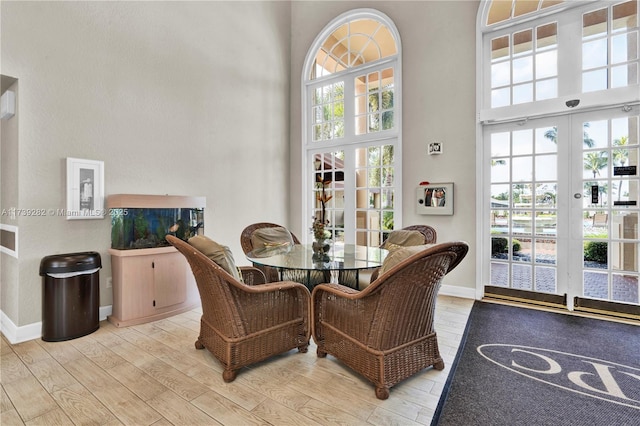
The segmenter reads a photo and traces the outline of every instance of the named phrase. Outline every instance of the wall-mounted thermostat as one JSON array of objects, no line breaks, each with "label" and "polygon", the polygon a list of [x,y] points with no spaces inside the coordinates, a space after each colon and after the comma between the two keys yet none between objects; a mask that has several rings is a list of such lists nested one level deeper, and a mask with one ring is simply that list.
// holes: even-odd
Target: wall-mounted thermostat
[{"label": "wall-mounted thermostat", "polygon": [[442,142],[430,142],[428,145],[428,154],[431,155],[442,154],[443,149],[443,145]]}]

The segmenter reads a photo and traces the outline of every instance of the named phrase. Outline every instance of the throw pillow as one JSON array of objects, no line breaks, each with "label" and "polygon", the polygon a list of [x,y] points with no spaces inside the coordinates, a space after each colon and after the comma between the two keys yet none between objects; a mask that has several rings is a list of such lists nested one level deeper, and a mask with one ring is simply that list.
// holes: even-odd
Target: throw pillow
[{"label": "throw pillow", "polygon": [[251,241],[254,249],[263,248],[271,248],[291,246],[295,243],[294,242],[290,232],[285,227],[270,227],[266,228],[260,228],[253,232],[251,236]]},{"label": "throw pillow", "polygon": [[231,275],[238,281],[243,282],[241,274],[235,263],[231,250],[226,246],[222,245],[203,235],[198,235],[189,239],[188,243],[205,255]]},{"label": "throw pillow", "polygon": [[383,245],[383,248],[391,249],[396,248],[393,246],[404,246],[402,247],[410,246],[423,245],[425,241],[424,235],[420,232],[415,230],[404,230],[396,230],[391,232]]},{"label": "throw pillow", "polygon": [[420,252],[433,246],[433,244],[417,245],[405,247],[394,250],[389,253],[383,262],[379,272],[379,276],[383,274],[402,262],[408,258]]}]

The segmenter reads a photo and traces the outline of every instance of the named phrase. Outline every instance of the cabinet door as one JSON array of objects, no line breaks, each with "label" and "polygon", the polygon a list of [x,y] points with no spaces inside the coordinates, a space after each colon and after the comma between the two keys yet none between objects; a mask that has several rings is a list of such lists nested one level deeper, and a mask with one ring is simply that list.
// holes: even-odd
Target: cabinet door
[{"label": "cabinet door", "polygon": [[113,315],[120,321],[127,321],[153,314],[155,310],[151,301],[154,293],[153,286],[153,271],[152,266],[153,258],[150,256],[130,256],[124,257],[116,256],[112,256],[113,284],[114,299],[113,310]]},{"label": "cabinet door", "polygon": [[187,264],[182,254],[177,253],[169,253],[154,257],[153,269],[154,271],[154,300],[156,309],[165,307],[185,302],[187,293],[185,280]]}]

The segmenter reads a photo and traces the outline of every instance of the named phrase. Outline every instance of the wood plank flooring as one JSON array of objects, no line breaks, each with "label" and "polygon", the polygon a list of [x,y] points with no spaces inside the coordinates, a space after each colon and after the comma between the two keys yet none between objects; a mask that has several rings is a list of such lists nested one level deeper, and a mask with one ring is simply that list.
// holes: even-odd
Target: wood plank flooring
[{"label": "wood plank flooring", "polygon": [[390,398],[384,401],[376,399],[373,386],[333,357],[317,358],[313,339],[308,353],[302,354],[294,350],[240,371],[234,383],[223,383],[221,365],[208,351],[194,349],[201,313],[199,309],[155,322],[120,329],[105,321],[101,322],[99,330],[87,336],[63,342],[45,342],[40,339],[12,345],[2,337],[0,345],[0,424],[4,426],[23,425],[327,425],[429,425],[462,336],[474,300],[439,296],[436,312],[436,327],[440,350],[445,362],[444,371],[427,369],[392,388]]}]

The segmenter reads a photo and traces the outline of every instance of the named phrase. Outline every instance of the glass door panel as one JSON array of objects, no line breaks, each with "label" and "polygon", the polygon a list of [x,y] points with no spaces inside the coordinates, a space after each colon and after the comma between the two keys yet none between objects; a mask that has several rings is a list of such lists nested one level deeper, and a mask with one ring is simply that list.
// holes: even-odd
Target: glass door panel
[{"label": "glass door panel", "polygon": [[373,145],[362,148],[356,148],[355,153],[356,162],[355,169],[356,199],[355,209],[356,219],[356,244],[376,247],[382,244],[390,232],[394,229],[395,219],[394,215],[395,207],[394,195],[396,190],[395,175],[395,157],[393,145]]},{"label": "glass door panel", "polygon": [[518,123],[511,123],[486,127],[484,140],[489,142],[484,158],[491,168],[486,180],[491,196],[487,201],[490,249],[489,268],[484,294],[511,299],[515,298],[540,301],[579,310],[602,311],[615,315],[637,312],[640,305],[640,235],[638,228],[640,212],[640,129],[639,107],[635,106]]},{"label": "glass door panel", "polygon": [[491,195],[489,208],[491,243],[490,286],[519,290],[556,294],[558,290],[557,278],[558,228],[558,160],[557,125],[548,121],[502,125],[488,129],[490,174]]},{"label": "glass door panel", "polygon": [[325,229],[331,233],[331,239],[336,242],[344,242],[344,157],[344,151],[337,151],[312,154],[314,168],[313,177],[313,196],[312,201],[313,221],[319,220],[325,224]]},{"label": "glass door panel", "polygon": [[[583,259],[578,276],[582,277],[580,286],[574,286],[573,291],[576,295],[576,304],[589,306],[595,302],[612,302],[634,305],[640,304],[639,293],[639,275],[640,241],[638,230],[640,174],[639,166],[639,116],[636,107],[619,110],[579,114],[574,117],[572,134],[583,136],[574,138],[574,151],[581,152],[581,178],[574,178],[582,188],[582,199],[579,220],[581,224],[580,240],[573,243],[574,247],[583,249]],[[600,303],[598,310],[610,305]]]}]

